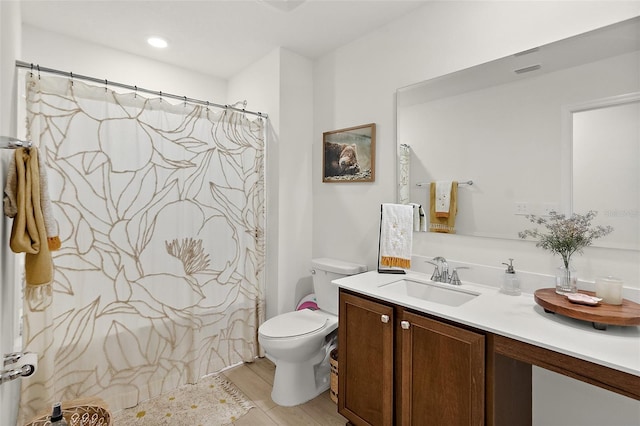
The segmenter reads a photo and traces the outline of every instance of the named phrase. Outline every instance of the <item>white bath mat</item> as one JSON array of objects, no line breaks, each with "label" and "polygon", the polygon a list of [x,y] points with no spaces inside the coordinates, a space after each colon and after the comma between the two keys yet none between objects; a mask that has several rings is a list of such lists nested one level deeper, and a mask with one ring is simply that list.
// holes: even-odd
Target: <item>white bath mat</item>
[{"label": "white bath mat", "polygon": [[161,425],[186,426],[211,426],[228,425],[248,412],[254,405],[247,399],[245,395],[230,382],[220,375],[213,375],[203,379],[195,385],[185,385],[171,392],[141,403],[134,407],[113,413],[113,426],[157,426]]}]

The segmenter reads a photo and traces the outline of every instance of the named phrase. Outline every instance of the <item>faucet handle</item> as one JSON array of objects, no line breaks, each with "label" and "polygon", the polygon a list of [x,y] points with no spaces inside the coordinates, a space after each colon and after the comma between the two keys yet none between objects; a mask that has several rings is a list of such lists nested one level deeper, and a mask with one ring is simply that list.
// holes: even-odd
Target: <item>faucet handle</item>
[{"label": "faucet handle", "polygon": [[468,267],[460,266],[462,267],[457,267],[453,269],[451,276],[449,280],[449,283],[453,285],[461,285],[461,281],[458,274],[458,269],[469,269],[469,267]]},{"label": "faucet handle", "polygon": [[424,262],[427,263],[431,264],[435,266],[435,268],[430,279],[433,281],[439,281],[441,276],[440,273],[438,264],[434,262],[428,260]]}]

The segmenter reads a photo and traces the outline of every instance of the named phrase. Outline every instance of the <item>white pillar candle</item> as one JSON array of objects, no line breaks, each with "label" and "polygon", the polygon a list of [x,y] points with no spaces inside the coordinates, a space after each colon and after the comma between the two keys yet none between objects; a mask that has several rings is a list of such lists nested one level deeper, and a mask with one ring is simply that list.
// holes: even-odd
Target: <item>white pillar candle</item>
[{"label": "white pillar candle", "polygon": [[606,277],[600,277],[596,279],[596,296],[602,298],[604,303],[615,305],[622,305],[622,295],[623,281],[618,278],[610,276]]}]

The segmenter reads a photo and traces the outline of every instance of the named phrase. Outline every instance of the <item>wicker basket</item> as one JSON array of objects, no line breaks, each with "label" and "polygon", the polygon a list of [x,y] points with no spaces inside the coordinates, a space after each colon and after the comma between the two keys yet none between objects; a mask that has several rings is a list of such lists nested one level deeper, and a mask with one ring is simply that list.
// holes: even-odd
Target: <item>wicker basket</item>
[{"label": "wicker basket", "polygon": [[[87,398],[78,400],[66,401],[62,402],[62,407],[63,415],[69,426],[112,426],[111,414],[105,402],[98,398]],[[51,413],[46,413],[37,417],[24,426],[48,426],[52,424],[49,419]]]},{"label": "wicker basket", "polygon": [[330,353],[330,366],[331,370],[330,379],[330,396],[334,403],[338,402],[338,349],[333,349]]}]

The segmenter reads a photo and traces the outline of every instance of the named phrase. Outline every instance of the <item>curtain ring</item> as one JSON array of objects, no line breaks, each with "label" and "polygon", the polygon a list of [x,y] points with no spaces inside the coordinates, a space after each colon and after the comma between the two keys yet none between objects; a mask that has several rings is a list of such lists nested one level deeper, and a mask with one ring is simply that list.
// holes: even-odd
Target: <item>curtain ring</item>
[{"label": "curtain ring", "polygon": [[37,67],[38,77],[39,81],[40,79],[40,69],[39,64],[35,67]]},{"label": "curtain ring", "polygon": [[138,98],[137,97],[137,89],[138,91],[137,85],[134,85],[134,99]]},{"label": "curtain ring", "polygon": [[108,87],[108,83],[107,79],[103,80],[105,81],[105,93],[106,93],[108,89],[107,85]]},{"label": "curtain ring", "polygon": [[188,106],[187,105],[187,97],[185,96],[183,96],[184,102],[184,107]]},{"label": "curtain ring", "polygon": [[74,85],[73,74],[72,72],[68,73],[70,74],[70,81],[72,87]]},{"label": "curtain ring", "polygon": [[35,64],[31,63],[30,71],[30,75],[31,79],[33,77],[33,73],[34,65]]},{"label": "curtain ring", "polygon": [[160,102],[162,102],[162,91],[159,91]]}]

